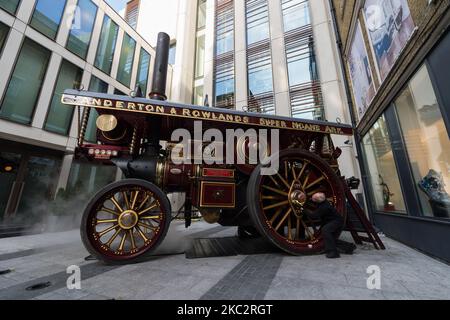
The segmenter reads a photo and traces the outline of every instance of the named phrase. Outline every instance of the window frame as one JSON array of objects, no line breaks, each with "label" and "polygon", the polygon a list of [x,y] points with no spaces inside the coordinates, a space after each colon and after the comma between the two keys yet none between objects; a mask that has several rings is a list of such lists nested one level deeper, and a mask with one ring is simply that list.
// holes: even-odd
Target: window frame
[{"label": "window frame", "polygon": [[17,4],[16,8],[14,12],[10,12],[5,9],[0,7],[0,9],[13,16],[16,16],[19,9],[22,3],[22,0],[19,0]]},{"label": "window frame", "polygon": [[50,130],[46,128],[47,121],[51,111],[51,104],[52,104],[55,93],[56,88],[58,84],[58,81],[64,61],[66,61],[71,64],[77,67],[82,71],[81,76],[81,80],[82,80],[85,69],[81,68],[69,60],[64,58],[62,58],[59,65],[56,79],[53,85],[52,93],[51,98],[48,104],[46,112],[45,120],[43,123],[42,131],[43,130],[52,134],[55,134],[59,136],[67,137],[69,138],[70,133],[73,121],[75,110],[75,108],[70,108],[72,109],[71,116],[71,122],[65,134],[63,134],[56,132]]},{"label": "window frame", "polygon": [[[135,83],[134,88],[138,88],[137,87],[139,83],[139,78],[141,71],[141,66],[142,52],[144,52],[148,55],[149,59],[149,63],[148,68],[146,73],[147,75],[146,83],[146,87],[144,88],[144,92],[142,92],[144,96],[144,98],[147,96],[149,84],[150,82],[150,72],[152,59],[152,55],[143,47],[141,45],[139,52],[139,56],[138,67],[136,75],[136,79]],[[136,48],[137,50],[137,45]]]},{"label": "window frame", "polygon": [[[119,58],[118,65],[117,73],[115,79],[117,81],[121,84],[128,88],[130,88],[132,84],[133,73],[135,61],[136,51],[138,44],[136,39],[135,39],[125,31],[124,32],[122,42],[122,46],[120,50],[120,54]],[[130,79],[128,84],[124,83],[120,80],[119,79],[119,74],[121,71],[120,69],[122,56],[124,48],[126,35],[127,36],[134,41],[134,49],[133,49],[131,65],[130,72]]]},{"label": "window frame", "polygon": [[3,24],[8,30],[6,34],[4,43],[1,45],[0,50],[0,58],[1,58],[4,51],[10,35],[11,33],[12,26],[10,26],[2,22],[0,22],[0,24]]},{"label": "window frame", "polygon": [[[69,41],[71,36],[71,29],[69,29],[69,31],[64,48],[81,59],[86,60],[89,53],[89,50],[92,44],[92,39],[98,16],[99,8],[97,4],[93,1],[91,0],[87,0],[90,1],[96,8],[95,17],[93,22],[92,29],[90,33],[90,37],[88,42],[87,44],[87,48],[86,53],[84,57],[80,56],[78,53],[74,52],[68,48]],[[77,0],[77,7],[78,5],[81,0]],[[71,22],[73,23],[73,18]],[[95,64],[95,59],[94,62]]]},{"label": "window frame", "polygon": [[[32,42],[45,49],[50,53],[49,58],[46,69],[41,86],[35,100],[33,110],[32,110],[29,123],[21,123],[7,118],[0,115],[0,119],[14,123],[26,126],[31,127],[33,122],[38,104],[42,96],[44,84],[47,79],[49,68],[53,55],[52,51],[46,47],[38,43],[32,39],[24,36],[20,45],[19,54],[16,55],[13,66],[9,75],[7,83],[10,83],[15,70],[21,53],[23,49],[24,45],[27,40]],[[1,96],[0,103],[0,111],[2,107],[8,90],[9,84],[3,91]]]},{"label": "window frame", "polygon": [[[94,59],[93,66],[94,67],[101,72],[106,75],[111,76],[112,71],[112,67],[114,63],[114,59],[115,53],[117,49],[117,44],[120,31],[120,26],[109,16],[105,13],[103,17],[102,25],[100,29],[100,36],[99,43],[98,41]],[[117,26],[116,40],[114,44],[113,55],[113,59],[111,60],[111,64],[109,67],[109,71],[108,73],[101,69],[97,64],[98,53],[99,53],[102,34],[103,28],[105,24],[105,19],[108,19]]]},{"label": "window frame", "polygon": [[61,17],[61,19],[58,25],[58,27],[55,34],[55,38],[51,38],[51,37],[45,34],[39,30],[31,24],[36,8],[37,5],[39,0],[36,0],[34,4],[33,9],[28,21],[27,26],[28,26],[40,34],[51,40],[52,42],[56,42],[57,39],[61,28],[61,23],[66,12],[68,5],[68,0],[64,0],[65,2]]},{"label": "window frame", "polygon": [[[396,107],[395,102],[401,94],[408,86],[410,82],[422,67],[425,66],[430,76],[431,83],[441,110],[445,122],[445,117],[439,97],[440,92],[437,88],[433,79],[433,73],[429,66],[427,57],[416,66],[401,88],[393,96],[392,100],[379,116],[373,119],[360,136],[365,137],[381,116],[385,116],[388,130],[391,137],[391,145],[393,152],[395,165],[396,165],[405,204],[407,211],[407,215],[401,215],[394,213],[383,212],[375,209],[372,197],[372,187],[366,174],[365,181],[365,188],[369,196],[366,198],[370,212],[375,214],[392,216],[417,219],[425,221],[429,221],[449,223],[449,219],[437,217],[426,216],[423,211],[419,199],[418,190],[415,185],[414,175],[411,166],[410,159]],[[361,145],[363,166],[367,174],[370,172],[367,160],[367,156],[364,149],[363,140],[361,139]],[[396,144],[393,143],[395,138]]]}]

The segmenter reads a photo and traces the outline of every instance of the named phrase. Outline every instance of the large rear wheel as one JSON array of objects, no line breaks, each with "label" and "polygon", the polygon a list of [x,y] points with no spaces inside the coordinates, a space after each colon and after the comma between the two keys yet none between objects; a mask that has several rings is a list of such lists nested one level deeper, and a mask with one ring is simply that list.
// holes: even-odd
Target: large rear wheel
[{"label": "large rear wheel", "polygon": [[[274,176],[261,176],[262,165],[258,166],[253,172],[248,185],[247,198],[250,214],[260,233],[267,237],[270,241],[283,250],[293,255],[318,253],[323,249],[323,240],[320,230],[320,221],[313,221],[305,214],[305,210],[314,210],[314,206],[311,200],[312,195],[318,192],[323,192],[340,214],[344,215],[345,209],[345,193],[340,179],[329,165],[322,159],[313,153],[296,149],[282,151],[273,157],[279,157],[279,170]],[[303,195],[307,196],[304,202]]]},{"label": "large rear wheel", "polygon": [[95,195],[85,210],[80,228],[82,240],[86,248],[93,256],[107,263],[130,263],[155,250],[164,238],[168,230],[171,218],[171,207],[166,195],[156,186],[149,182],[142,180],[129,179],[113,183],[107,186]]}]

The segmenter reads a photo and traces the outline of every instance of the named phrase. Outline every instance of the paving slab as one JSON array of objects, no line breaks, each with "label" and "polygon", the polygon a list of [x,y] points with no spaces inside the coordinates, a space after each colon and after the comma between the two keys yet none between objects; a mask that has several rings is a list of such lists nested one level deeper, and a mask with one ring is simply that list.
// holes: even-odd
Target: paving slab
[{"label": "paving slab", "polygon": [[[0,239],[0,271],[12,268],[12,272],[0,275],[0,299],[69,300],[147,299],[151,300],[182,299],[195,300],[199,299],[226,300],[240,299],[307,300],[343,299],[358,300],[407,300],[450,299],[450,266],[391,239],[383,237],[387,250],[379,251],[368,245],[358,246],[355,254],[334,260],[326,259],[323,255],[305,256],[291,256],[280,252],[197,259],[187,259],[184,254],[193,239],[231,237],[236,235],[236,228],[227,228],[196,221],[187,231],[181,221],[173,221],[166,240],[153,256],[139,263],[119,266],[106,266],[96,261],[86,261],[87,252],[81,242],[78,230],[4,239]],[[67,267],[75,264],[81,268],[81,290],[70,290],[66,287]],[[379,266],[381,290],[371,290],[367,288],[368,270],[372,266]],[[44,281],[51,281],[53,286],[31,292],[25,291],[26,287]],[[349,235],[344,233],[343,238],[349,241]]]}]

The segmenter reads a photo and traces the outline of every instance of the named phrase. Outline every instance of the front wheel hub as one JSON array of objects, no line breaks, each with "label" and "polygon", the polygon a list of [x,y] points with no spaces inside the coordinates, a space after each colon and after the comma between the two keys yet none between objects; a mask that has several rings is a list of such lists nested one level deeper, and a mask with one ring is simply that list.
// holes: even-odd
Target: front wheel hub
[{"label": "front wheel hub", "polygon": [[137,213],[135,211],[131,210],[126,210],[128,211],[125,211],[120,215],[118,219],[118,223],[121,228],[125,230],[129,230],[134,228],[137,224],[139,222],[139,218]]}]

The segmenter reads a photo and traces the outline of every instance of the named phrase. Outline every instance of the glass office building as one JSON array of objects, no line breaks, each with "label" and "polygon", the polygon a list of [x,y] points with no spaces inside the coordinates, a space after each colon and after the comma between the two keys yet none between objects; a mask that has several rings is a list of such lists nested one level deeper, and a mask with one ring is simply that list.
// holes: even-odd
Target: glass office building
[{"label": "glass office building", "polygon": [[[103,0],[77,0],[75,9],[65,0],[0,0],[0,105],[0,226],[11,224],[30,225],[43,222],[41,217],[50,211],[55,215],[65,215],[65,209],[61,203],[86,198],[100,188],[119,177],[114,167],[98,167],[91,164],[73,160],[73,151],[76,145],[77,125],[78,118],[74,109],[61,104],[61,95],[65,89],[81,89],[104,93],[122,92],[128,94],[138,86],[145,95],[149,90],[150,82],[149,75],[155,50]],[[87,140],[95,143],[96,128],[95,124],[96,114],[93,114],[87,128]],[[21,31],[11,26],[23,23],[28,26]]]}]

